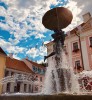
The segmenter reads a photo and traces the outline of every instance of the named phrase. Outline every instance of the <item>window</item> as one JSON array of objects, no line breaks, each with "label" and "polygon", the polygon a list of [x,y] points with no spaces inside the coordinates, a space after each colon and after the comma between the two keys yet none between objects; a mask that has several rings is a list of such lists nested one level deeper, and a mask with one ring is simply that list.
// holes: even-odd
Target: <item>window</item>
[{"label": "window", "polygon": [[35,66],[35,71],[37,71],[37,68]]},{"label": "window", "polygon": [[45,74],[45,70],[43,68],[43,74]]},{"label": "window", "polygon": [[92,47],[92,37],[88,38],[90,39],[90,47]]},{"label": "window", "polygon": [[33,71],[36,71],[36,69],[34,65],[33,67]]},{"label": "window", "polygon": [[79,50],[78,47],[78,42],[74,42],[76,43],[73,43],[73,52],[75,52]]},{"label": "window", "polygon": [[26,92],[27,84],[24,84],[24,92]]},{"label": "window", "polygon": [[7,83],[7,86],[6,91],[9,92],[10,92],[10,83]]},{"label": "window", "polygon": [[37,67],[33,66],[33,71],[37,72],[36,71],[39,69]]},{"label": "window", "polygon": [[29,83],[29,92],[31,92],[31,85]]},{"label": "window", "polygon": [[40,81],[42,82],[42,77],[40,77]]},{"label": "window", "polygon": [[19,82],[18,81],[14,87],[14,92],[20,92],[20,87],[21,83]]},{"label": "window", "polygon": [[5,71],[5,76],[6,78],[9,74],[9,71]]},{"label": "window", "polygon": [[41,69],[39,67],[38,70],[39,74],[41,71]]},{"label": "window", "polygon": [[35,91],[38,91],[38,86],[35,86]]},{"label": "window", "polygon": [[14,72],[11,72],[11,76],[15,75],[14,74]]},{"label": "window", "polygon": [[80,60],[76,60],[78,61],[75,61],[75,69],[76,69],[80,70],[81,66],[80,65]]},{"label": "window", "polygon": [[80,66],[80,60],[76,61],[75,62],[75,66]]}]

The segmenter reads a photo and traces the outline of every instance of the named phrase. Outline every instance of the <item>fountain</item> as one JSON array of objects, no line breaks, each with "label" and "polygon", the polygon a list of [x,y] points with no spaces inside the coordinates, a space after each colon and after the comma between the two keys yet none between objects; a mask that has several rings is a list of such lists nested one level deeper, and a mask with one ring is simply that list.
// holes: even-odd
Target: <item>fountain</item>
[{"label": "fountain", "polygon": [[[83,94],[80,93],[80,84],[79,86],[78,81],[82,82],[80,77],[75,75],[73,72],[73,69],[70,67],[69,67],[67,59],[65,53],[63,49],[65,37],[64,31],[63,33],[62,29],[67,27],[71,22],[73,17],[71,12],[66,8],[62,7],[58,7],[53,9],[52,9],[46,12],[44,16],[43,17],[42,22],[43,24],[46,28],[54,31],[54,34],[52,34],[53,41],[54,45],[53,47],[53,51],[50,55],[46,56],[45,56],[44,60],[48,59],[49,64],[46,73],[46,77],[43,88],[41,93],[37,94],[20,94],[8,95],[8,97],[5,95],[0,96],[0,99],[3,100],[22,100],[38,100],[36,99],[43,100],[47,100],[49,99],[58,100],[56,99],[61,100],[59,99],[66,100],[72,100],[70,99],[79,100],[91,100],[92,96],[91,95]],[[14,81],[14,78],[16,79],[20,76],[18,75],[15,76],[15,77],[11,77],[10,81]],[[53,56],[54,58],[53,62],[50,61],[50,57]],[[24,76],[20,77],[24,80]],[[5,82],[5,80],[2,81]],[[81,76],[83,76],[82,74]],[[84,87],[84,84],[83,85]]]},{"label": "fountain", "polygon": [[[49,67],[47,68],[47,72],[46,76],[47,76],[48,80],[46,80],[45,83],[47,84],[45,84],[43,89],[43,93],[52,93],[50,92],[54,93],[67,92],[69,91],[70,94],[70,91],[73,92],[79,93],[79,86],[77,85],[78,88],[76,89],[74,89],[74,85],[72,84],[77,83],[78,83],[77,79],[75,83],[72,79],[76,79],[71,76],[73,75],[74,77],[74,75],[67,63],[66,59],[65,58],[64,60],[65,56],[63,49],[65,37],[64,31],[60,30],[68,26],[71,22],[73,17],[71,12],[67,9],[62,7],[59,7],[55,8],[51,10],[46,12],[46,13],[43,17],[43,18],[42,22],[45,27],[51,30],[54,30],[54,34],[52,34],[52,38],[54,39],[53,44],[54,42],[53,51],[50,55],[46,56],[45,55],[45,59],[49,58],[49,57],[54,55],[54,60],[53,62],[49,62]],[[48,81],[49,80],[52,79],[51,81],[53,82],[48,83],[46,83],[50,81]],[[52,87],[50,87],[49,83],[50,85],[51,84]],[[48,78],[52,76],[52,78]],[[51,90],[49,89],[51,88]]]}]

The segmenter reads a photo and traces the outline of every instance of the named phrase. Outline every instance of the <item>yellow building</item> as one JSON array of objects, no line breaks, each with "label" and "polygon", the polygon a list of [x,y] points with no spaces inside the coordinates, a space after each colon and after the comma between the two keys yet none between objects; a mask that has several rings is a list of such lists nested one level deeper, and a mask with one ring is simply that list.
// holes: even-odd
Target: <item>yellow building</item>
[{"label": "yellow building", "polygon": [[[6,54],[2,49],[0,46],[0,78],[1,80],[4,76],[5,66],[6,58]],[[2,92],[2,84],[0,84],[0,95]]]}]

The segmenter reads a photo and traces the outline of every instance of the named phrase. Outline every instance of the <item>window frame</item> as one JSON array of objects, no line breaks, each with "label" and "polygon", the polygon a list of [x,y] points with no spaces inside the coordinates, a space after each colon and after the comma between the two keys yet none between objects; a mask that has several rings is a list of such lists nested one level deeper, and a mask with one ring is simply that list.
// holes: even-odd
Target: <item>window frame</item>
[{"label": "window frame", "polygon": [[6,92],[10,92],[10,88],[11,86],[10,82],[8,82],[6,88]]},{"label": "window frame", "polygon": [[[72,48],[73,52],[75,52],[79,51],[79,42],[77,41],[72,43]],[[74,47],[74,44],[77,43],[77,48]]]},{"label": "window frame", "polygon": [[91,40],[92,41],[90,38],[92,38],[92,36],[90,36],[89,39],[89,44],[91,48],[92,46]]},{"label": "window frame", "polygon": [[[81,66],[81,61],[80,60],[76,60],[75,62],[75,66],[74,69],[80,70]],[[79,65],[78,66],[78,64],[79,64]]]}]

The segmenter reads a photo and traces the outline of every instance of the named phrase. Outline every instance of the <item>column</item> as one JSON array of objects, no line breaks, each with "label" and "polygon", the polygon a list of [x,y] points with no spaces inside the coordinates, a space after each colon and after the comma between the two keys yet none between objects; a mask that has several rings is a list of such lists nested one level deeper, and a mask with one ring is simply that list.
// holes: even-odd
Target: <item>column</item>
[{"label": "column", "polygon": [[14,84],[15,86],[14,82],[11,82],[10,85],[10,93],[13,93],[14,91]]},{"label": "column", "polygon": [[88,59],[88,55],[86,43],[86,39],[85,39],[81,41],[82,51],[83,58],[84,68],[86,70],[90,70],[90,67]]},{"label": "column", "polygon": [[21,83],[20,86],[20,92],[23,93],[24,91],[24,83]]},{"label": "column", "polygon": [[6,92],[7,84],[3,84],[3,91],[1,92],[5,93]]},{"label": "column", "polygon": [[29,84],[27,84],[26,92],[29,92]]},{"label": "column", "polygon": [[11,76],[11,71],[9,71],[9,76]]}]

